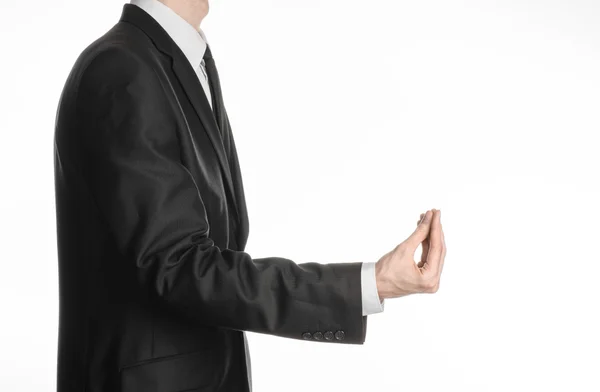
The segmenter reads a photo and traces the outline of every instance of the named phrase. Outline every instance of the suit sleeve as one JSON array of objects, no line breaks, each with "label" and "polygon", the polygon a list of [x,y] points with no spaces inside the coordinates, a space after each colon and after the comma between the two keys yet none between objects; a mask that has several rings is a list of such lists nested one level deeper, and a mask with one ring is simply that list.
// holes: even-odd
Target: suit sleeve
[{"label": "suit sleeve", "polygon": [[[300,264],[283,257],[252,258],[247,252],[218,248],[210,237],[210,227],[201,195],[193,178],[181,161],[175,118],[162,86],[153,69],[136,54],[125,48],[110,48],[97,55],[81,75],[77,113],[84,157],[83,173],[97,207],[124,258],[134,264],[139,285],[154,298],[183,317],[199,324],[268,334],[295,339],[312,339],[307,334],[343,331],[331,339],[331,334],[323,342],[361,344],[365,341],[367,317],[362,315],[361,288],[361,263],[337,263],[325,264],[310,262]],[[303,244],[309,247],[320,240],[306,232]]]}]

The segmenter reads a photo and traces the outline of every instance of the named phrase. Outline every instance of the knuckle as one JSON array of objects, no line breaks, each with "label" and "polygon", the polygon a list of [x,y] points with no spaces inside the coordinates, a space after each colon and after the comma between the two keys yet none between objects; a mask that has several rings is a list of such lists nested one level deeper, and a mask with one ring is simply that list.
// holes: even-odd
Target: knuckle
[{"label": "knuckle", "polygon": [[436,280],[432,279],[426,279],[421,282],[421,290],[425,292],[431,292],[437,285],[437,284]]},{"label": "knuckle", "polygon": [[426,292],[429,293],[435,293],[438,291],[439,287],[439,279],[431,279],[428,283],[426,288],[425,289]]}]

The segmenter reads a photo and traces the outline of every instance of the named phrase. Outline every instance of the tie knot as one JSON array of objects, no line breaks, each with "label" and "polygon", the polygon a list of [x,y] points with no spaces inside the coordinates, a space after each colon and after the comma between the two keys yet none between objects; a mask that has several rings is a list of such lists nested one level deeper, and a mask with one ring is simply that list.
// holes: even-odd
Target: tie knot
[{"label": "tie knot", "polygon": [[212,59],[212,54],[210,48],[207,43],[205,52],[203,58],[205,60]]}]

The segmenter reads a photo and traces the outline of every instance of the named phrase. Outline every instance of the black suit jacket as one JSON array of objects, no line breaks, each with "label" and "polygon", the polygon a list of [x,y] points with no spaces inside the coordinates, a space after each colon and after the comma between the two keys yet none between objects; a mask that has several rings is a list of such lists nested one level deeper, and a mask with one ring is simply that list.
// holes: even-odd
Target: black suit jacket
[{"label": "black suit jacket", "polygon": [[[252,258],[245,250],[249,227],[241,175],[236,148],[225,109],[215,117],[192,67],[176,44],[153,18],[134,5],[125,3],[120,21],[79,55],[66,81],[57,110],[54,153],[58,245],[60,310],[58,352],[58,392],[116,392],[248,391],[243,331],[329,343],[363,344],[366,332],[366,317],[362,317],[360,263],[296,263],[283,257]],[[307,248],[320,241],[307,232],[303,242]]]}]

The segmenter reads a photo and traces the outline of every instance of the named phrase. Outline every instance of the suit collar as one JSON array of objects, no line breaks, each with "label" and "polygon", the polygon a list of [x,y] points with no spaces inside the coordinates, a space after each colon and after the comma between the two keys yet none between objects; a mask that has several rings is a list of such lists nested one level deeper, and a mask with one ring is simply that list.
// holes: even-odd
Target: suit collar
[{"label": "suit collar", "polygon": [[193,26],[189,23],[173,10],[158,0],[130,0],[130,3],[141,8],[160,24],[162,28],[166,31],[174,42],[179,46],[194,69],[199,66],[204,55],[207,45],[206,37],[202,30]]},{"label": "suit collar", "polygon": [[144,10],[133,4],[124,4],[120,22],[125,22],[133,24],[143,31],[160,51],[172,59],[171,63],[172,69],[179,81],[202,123],[212,143],[222,170],[223,176],[230,193],[237,218],[239,219],[239,214],[237,202],[234,197],[235,193],[231,173],[222,138],[212,110],[202,86],[194,70],[185,55],[161,25]]}]

